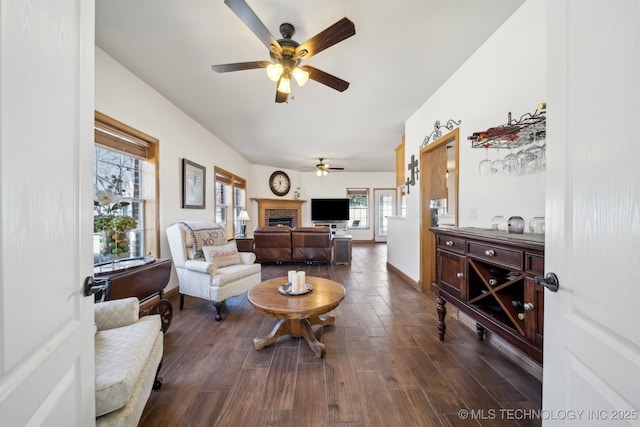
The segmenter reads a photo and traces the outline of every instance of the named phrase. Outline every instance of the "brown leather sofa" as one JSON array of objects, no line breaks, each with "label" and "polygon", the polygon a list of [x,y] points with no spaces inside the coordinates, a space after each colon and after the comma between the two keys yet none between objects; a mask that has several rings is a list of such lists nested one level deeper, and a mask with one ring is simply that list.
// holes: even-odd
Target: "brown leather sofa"
[{"label": "brown leather sofa", "polygon": [[331,262],[332,236],[330,228],[325,226],[320,227],[297,227],[292,230],[292,258],[293,262]]},{"label": "brown leather sofa", "polygon": [[291,228],[287,226],[267,226],[265,227],[256,227],[253,234],[254,238],[254,251],[257,262],[277,262],[279,263],[292,261]]},{"label": "brown leather sofa", "polygon": [[257,262],[274,262],[279,263],[302,262],[325,262],[330,263],[332,258],[332,235],[329,227],[297,227],[293,229],[287,226],[268,226],[264,227],[256,227],[253,234],[254,238],[253,252],[255,253]]}]

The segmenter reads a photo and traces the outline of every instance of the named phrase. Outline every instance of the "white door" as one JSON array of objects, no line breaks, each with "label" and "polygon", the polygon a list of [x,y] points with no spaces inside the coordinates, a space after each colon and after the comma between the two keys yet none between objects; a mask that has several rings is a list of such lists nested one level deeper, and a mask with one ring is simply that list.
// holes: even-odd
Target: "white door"
[{"label": "white door", "polygon": [[545,327],[543,389],[543,407],[547,425],[640,425],[640,323],[638,270],[640,262],[640,141],[638,134],[640,111],[640,8],[637,0],[620,0],[612,2],[572,0],[549,0],[547,4],[548,127],[547,144],[546,270],[557,274],[561,286],[556,294],[545,290]]},{"label": "white door", "polygon": [[92,274],[92,171],[94,67],[94,4],[92,0],[48,0],[44,1],[0,0],[0,186],[1,190],[0,303],[0,424],[4,426],[91,426],[95,423],[93,300],[83,296],[82,285],[84,277]]},{"label": "white door", "polygon": [[377,242],[387,242],[388,224],[388,216],[394,216],[396,211],[396,189],[374,189],[374,240]]}]

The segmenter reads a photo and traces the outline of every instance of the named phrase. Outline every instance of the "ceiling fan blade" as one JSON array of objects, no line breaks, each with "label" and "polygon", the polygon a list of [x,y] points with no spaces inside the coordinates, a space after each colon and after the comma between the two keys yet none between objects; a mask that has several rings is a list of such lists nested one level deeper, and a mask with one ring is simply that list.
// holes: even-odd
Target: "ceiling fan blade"
[{"label": "ceiling fan blade", "polygon": [[309,78],[334,89],[341,92],[345,91],[349,87],[349,83],[339,78],[311,66],[306,65],[299,68],[309,72]]},{"label": "ceiling fan blade", "polygon": [[261,41],[266,47],[279,56],[282,54],[282,47],[255,13],[244,0],[225,0],[224,2],[245,24]]},{"label": "ceiling fan blade", "polygon": [[266,68],[270,63],[269,61],[251,61],[253,62],[232,63],[228,64],[212,65],[213,71],[220,73],[230,72],[237,71],[262,68]]},{"label": "ceiling fan blade", "polygon": [[278,103],[283,103],[287,102],[288,96],[288,94],[276,90],[276,95],[275,102]]},{"label": "ceiling fan blade", "polygon": [[306,59],[356,34],[354,23],[345,17],[335,23],[303,43],[298,46],[295,51],[295,58]]},{"label": "ceiling fan blade", "polygon": [[344,168],[342,167],[330,167],[327,169],[334,170],[344,170]]}]

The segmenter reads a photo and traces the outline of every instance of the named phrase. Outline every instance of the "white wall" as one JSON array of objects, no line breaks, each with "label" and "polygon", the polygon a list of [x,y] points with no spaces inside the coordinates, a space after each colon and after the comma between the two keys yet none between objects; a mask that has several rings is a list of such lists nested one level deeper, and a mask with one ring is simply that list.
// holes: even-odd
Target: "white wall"
[{"label": "white wall", "polygon": [[[323,178],[318,178],[314,172],[301,172],[260,165],[251,165],[246,159],[175,106],[152,88],[113,59],[107,53],[96,47],[95,86],[96,110],[123,122],[158,139],[160,146],[160,192],[159,196],[160,212],[161,257],[166,258],[171,256],[164,230],[170,225],[180,220],[214,219],[214,200],[213,169],[214,165],[246,179],[248,183],[247,193],[249,198],[278,198],[269,190],[268,179],[275,170],[284,170],[292,179],[292,191],[283,199],[293,199],[295,188],[301,187],[301,198],[305,200],[315,197],[346,197],[346,187],[388,188],[394,186],[395,173],[363,173],[333,172]],[[183,157],[206,167],[206,209],[181,209],[181,164]],[[249,201],[248,206],[251,221],[247,222],[247,229],[252,230],[257,224],[257,203]],[[373,229],[353,231],[354,240],[373,240]],[[309,206],[306,202],[303,206],[303,225],[311,225]],[[168,289],[177,286],[176,278],[172,275]],[[389,156],[395,153],[390,149]]]},{"label": "white wall", "polygon": [[[394,188],[395,182],[395,172],[379,172],[375,173],[357,172],[342,172],[334,171],[323,177],[316,176],[315,171],[306,171],[300,172],[287,169],[280,169],[269,166],[259,165],[253,165],[250,186],[251,197],[260,198],[283,199],[293,199],[296,188],[300,187],[301,199],[308,201],[302,204],[302,226],[312,226],[309,200],[313,198],[341,198],[346,197],[346,188],[369,188],[371,199],[373,196],[373,188]],[[291,180],[292,188],[288,195],[282,197],[275,196],[269,189],[269,177],[275,170],[283,170],[288,174]],[[348,230],[355,240],[373,240],[373,226],[369,229],[360,230],[354,229]],[[257,218],[257,203],[251,202],[249,212],[253,222],[246,228],[251,231],[258,223],[252,219]],[[394,155],[391,149],[389,155]]]},{"label": "white wall", "polygon": [[[419,159],[419,148],[424,138],[432,132],[435,121],[439,120],[444,124],[449,119],[462,120],[460,127],[460,145],[459,226],[490,228],[490,219],[496,215],[510,216],[520,215],[528,222],[533,216],[543,216],[545,211],[545,173],[513,177],[499,176],[479,176],[478,163],[485,157],[484,149],[472,149],[467,137],[475,132],[506,123],[509,111],[515,119],[526,113],[533,113],[539,103],[546,101],[545,77],[545,11],[544,0],[528,0],[479,48],[447,82],[408,119],[405,125],[405,164],[413,154]],[[419,250],[420,204],[419,191],[407,195],[407,220],[393,222],[389,231],[395,235],[393,241],[388,241],[388,261],[414,280],[419,280]],[[476,209],[477,220],[469,219],[469,212]],[[495,150],[490,150],[490,159],[496,158]]]},{"label": "white wall", "polygon": [[[213,165],[219,166],[232,173],[247,178],[251,176],[251,164],[227,145],[196,122],[100,49],[96,47],[95,88],[95,109],[159,139],[160,148],[159,152],[160,190],[159,198],[161,249],[161,258],[171,257],[164,229],[179,220],[214,219],[214,200]],[[181,209],[181,164],[183,157],[206,167],[206,209]],[[175,287],[177,283],[173,274],[168,289]]]}]

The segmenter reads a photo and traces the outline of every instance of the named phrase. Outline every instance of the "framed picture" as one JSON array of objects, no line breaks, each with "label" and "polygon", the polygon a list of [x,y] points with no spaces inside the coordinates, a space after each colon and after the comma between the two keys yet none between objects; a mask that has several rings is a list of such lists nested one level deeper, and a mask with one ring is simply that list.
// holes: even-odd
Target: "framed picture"
[{"label": "framed picture", "polygon": [[186,159],[183,159],[183,180],[182,203],[182,208],[197,209],[205,209],[205,178],[206,168]]}]

